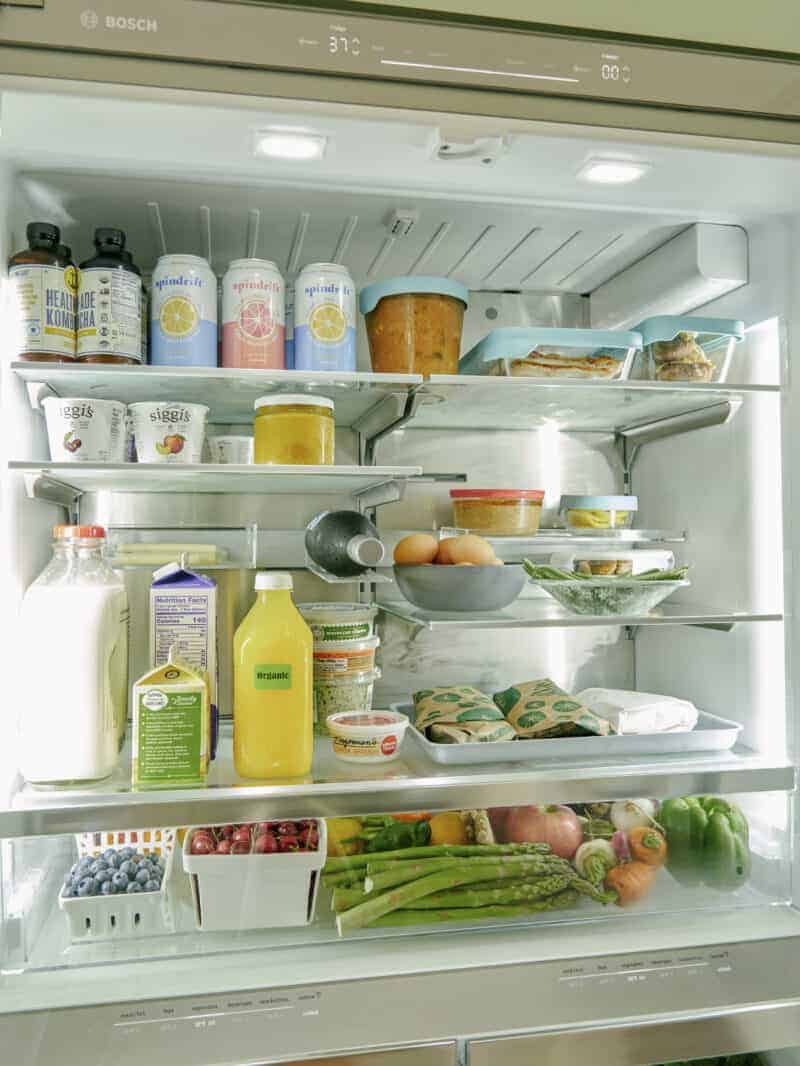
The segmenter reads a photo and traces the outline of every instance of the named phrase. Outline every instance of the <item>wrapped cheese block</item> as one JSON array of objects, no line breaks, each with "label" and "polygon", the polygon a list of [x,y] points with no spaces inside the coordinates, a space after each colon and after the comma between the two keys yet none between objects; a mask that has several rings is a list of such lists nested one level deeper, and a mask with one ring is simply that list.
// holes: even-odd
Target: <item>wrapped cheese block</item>
[{"label": "wrapped cheese block", "polygon": [[494,701],[520,738],[531,739],[543,739],[560,737],[593,735],[604,736],[614,732],[610,722],[596,714],[577,698],[571,696],[549,679],[545,678],[518,684],[494,695]]},{"label": "wrapped cheese block", "polygon": [[692,702],[668,696],[624,690],[614,690],[602,688],[589,688],[578,694],[576,698],[610,721],[615,732],[621,734],[637,734],[661,732],[689,732],[697,725],[698,711]]},{"label": "wrapped cheese block", "polygon": [[486,741],[511,740],[515,739],[515,732],[504,719],[501,711],[489,696],[472,686],[460,685],[421,690],[413,694],[416,727],[432,741],[451,743],[462,743]]}]

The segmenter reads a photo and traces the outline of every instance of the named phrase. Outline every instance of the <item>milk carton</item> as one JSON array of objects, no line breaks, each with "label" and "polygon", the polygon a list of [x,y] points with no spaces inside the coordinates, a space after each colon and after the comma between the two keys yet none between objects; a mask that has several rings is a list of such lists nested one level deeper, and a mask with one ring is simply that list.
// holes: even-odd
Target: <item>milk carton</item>
[{"label": "milk carton", "polygon": [[181,660],[195,670],[205,671],[209,677],[212,728],[211,743],[211,759],[215,755],[217,731],[217,702],[218,680],[217,653],[217,585],[212,579],[194,572],[176,563],[169,563],[154,572],[150,594],[150,661],[155,668],[168,662],[170,648],[175,644]]},{"label": "milk carton", "polygon": [[133,717],[132,786],[138,789],[188,787],[206,784],[210,749],[210,731],[209,688],[207,674],[192,668],[178,657],[176,644],[172,646],[167,663],[151,670],[136,682],[133,688]]}]

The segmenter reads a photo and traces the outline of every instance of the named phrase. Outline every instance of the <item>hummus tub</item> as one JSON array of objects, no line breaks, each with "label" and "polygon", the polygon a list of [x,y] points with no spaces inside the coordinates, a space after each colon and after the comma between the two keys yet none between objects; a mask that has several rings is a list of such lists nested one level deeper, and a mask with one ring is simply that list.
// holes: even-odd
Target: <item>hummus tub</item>
[{"label": "hummus tub", "polygon": [[103,462],[122,463],[125,457],[125,405],[117,401],[88,398],[47,397],[42,402],[45,414],[51,460],[55,462]]},{"label": "hummus tub", "polygon": [[188,464],[201,462],[208,409],[205,405],[166,401],[134,403],[130,407],[133,423],[137,457],[139,462]]},{"label": "hummus tub", "polygon": [[398,756],[409,721],[405,715],[392,711],[381,711],[359,712],[348,711],[331,715],[328,719],[328,729],[332,737],[334,754],[343,761],[360,764],[382,763],[391,761]]}]

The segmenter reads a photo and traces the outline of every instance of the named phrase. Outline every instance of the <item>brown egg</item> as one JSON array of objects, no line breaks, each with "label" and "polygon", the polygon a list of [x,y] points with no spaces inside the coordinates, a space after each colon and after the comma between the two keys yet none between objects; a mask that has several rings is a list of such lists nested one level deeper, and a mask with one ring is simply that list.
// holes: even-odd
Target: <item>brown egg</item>
[{"label": "brown egg", "polygon": [[399,565],[421,565],[433,563],[439,547],[437,540],[429,534],[411,534],[400,541],[394,549],[394,562]]},{"label": "brown egg", "polygon": [[446,538],[438,542],[438,552],[435,559],[435,563],[441,565],[452,565],[454,561],[451,555],[451,550],[452,546],[458,538]]},{"label": "brown egg", "polygon": [[454,563],[471,563],[475,565],[494,565],[496,558],[493,548],[490,543],[483,538],[473,534],[465,534],[455,539],[450,549],[450,553]]}]

